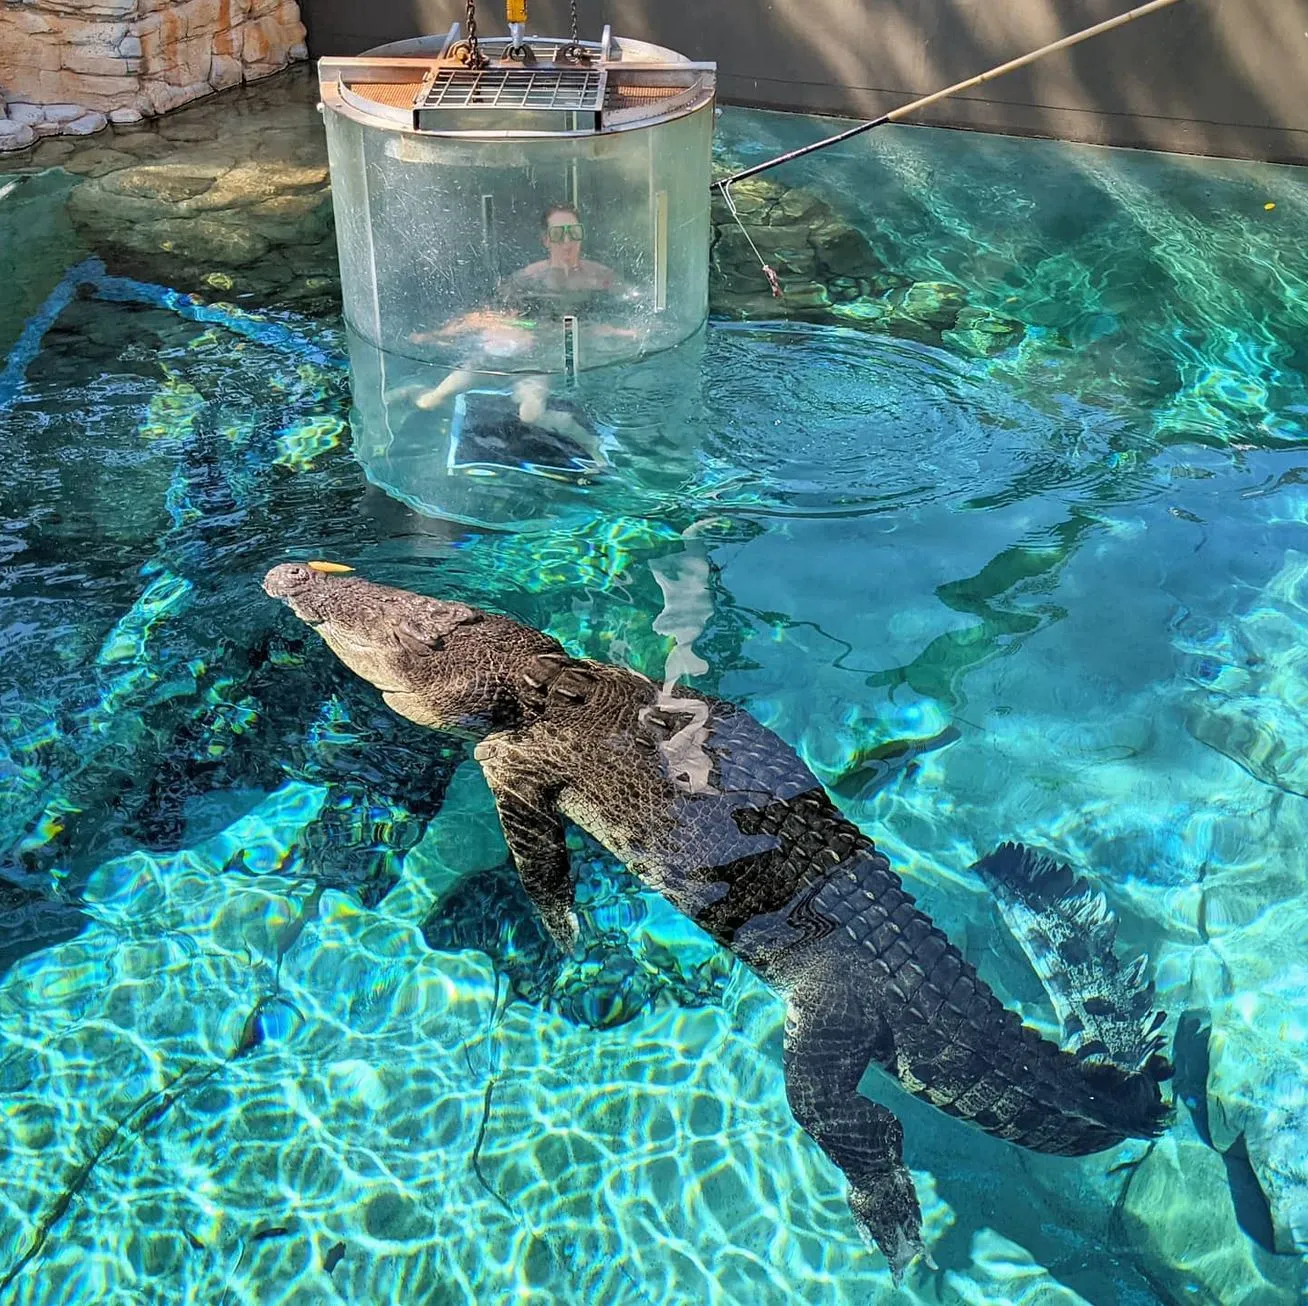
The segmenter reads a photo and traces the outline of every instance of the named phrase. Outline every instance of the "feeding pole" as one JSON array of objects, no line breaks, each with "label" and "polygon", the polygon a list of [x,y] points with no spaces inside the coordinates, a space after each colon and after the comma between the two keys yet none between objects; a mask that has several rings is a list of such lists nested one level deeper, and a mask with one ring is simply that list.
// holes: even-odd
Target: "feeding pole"
[{"label": "feeding pole", "polygon": [[1176,3],[1179,0],[1150,0],[1150,2],[1061,39],[972,77],[890,111],[880,117],[741,171],[715,183],[725,192],[730,185],[780,165],[852,138],[862,133],[903,118],[934,103],[992,80],[1030,64],[1049,54],[1066,49]]}]

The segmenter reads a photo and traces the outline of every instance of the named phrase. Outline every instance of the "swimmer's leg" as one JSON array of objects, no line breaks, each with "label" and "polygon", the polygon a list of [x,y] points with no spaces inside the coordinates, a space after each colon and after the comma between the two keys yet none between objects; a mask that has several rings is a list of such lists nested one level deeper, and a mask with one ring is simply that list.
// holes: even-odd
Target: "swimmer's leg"
[{"label": "swimmer's leg", "polygon": [[429,410],[438,406],[448,398],[470,389],[477,381],[477,373],[465,368],[458,368],[453,371],[436,387],[425,390],[416,396],[414,403],[420,409]]},{"label": "swimmer's leg", "polygon": [[548,409],[549,381],[547,376],[535,374],[524,377],[515,384],[513,393],[519,404],[518,416],[523,423],[537,426],[569,439],[582,448],[591,460],[601,467],[610,466],[595,433],[582,425],[569,413]]}]

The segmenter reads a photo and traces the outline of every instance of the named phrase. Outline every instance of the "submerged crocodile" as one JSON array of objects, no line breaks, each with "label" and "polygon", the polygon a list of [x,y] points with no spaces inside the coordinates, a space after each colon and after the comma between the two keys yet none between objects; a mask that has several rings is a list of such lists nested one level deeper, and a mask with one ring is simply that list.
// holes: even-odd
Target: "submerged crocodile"
[{"label": "submerged crocodile", "polygon": [[[503,616],[291,562],[271,569],[262,586],[313,628],[348,667],[377,687],[392,710],[422,725],[473,738],[522,884],[554,941],[567,953],[577,947],[579,931],[563,820],[573,821],[757,973],[787,1003],[783,1059],[787,1098],[797,1121],[850,1181],[849,1204],[862,1234],[883,1251],[896,1277],[923,1250],[918,1200],[902,1157],[902,1128],[892,1112],[858,1093],[859,1080],[874,1062],[916,1096],[1005,1140],[1042,1152],[1079,1156],[1162,1131],[1168,1117],[1157,1082],[1168,1070],[1157,1050],[1159,1017],[1149,1018],[1117,1060],[1078,1058],[1025,1026],[998,999],[904,889],[883,853],[839,811],[793,750],[737,706],[683,688],[675,696],[630,669],[570,657],[553,638]],[[1014,882],[1039,859],[1012,844],[987,858],[993,878]],[[1089,997],[1091,1013],[1113,1003],[1110,994]]]}]

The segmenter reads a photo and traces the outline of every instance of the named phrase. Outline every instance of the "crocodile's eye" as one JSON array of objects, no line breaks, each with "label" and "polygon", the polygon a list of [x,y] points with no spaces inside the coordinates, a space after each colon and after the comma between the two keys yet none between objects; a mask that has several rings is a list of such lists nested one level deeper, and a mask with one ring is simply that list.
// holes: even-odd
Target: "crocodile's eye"
[{"label": "crocodile's eye", "polygon": [[441,636],[429,632],[425,633],[418,630],[408,622],[401,622],[396,629],[395,633],[397,641],[407,651],[420,655],[427,655],[441,648],[444,642]]},{"label": "crocodile's eye", "polygon": [[522,679],[531,690],[538,691],[544,689],[554,681],[567,661],[566,657],[560,654],[546,653],[533,657],[521,673]]}]

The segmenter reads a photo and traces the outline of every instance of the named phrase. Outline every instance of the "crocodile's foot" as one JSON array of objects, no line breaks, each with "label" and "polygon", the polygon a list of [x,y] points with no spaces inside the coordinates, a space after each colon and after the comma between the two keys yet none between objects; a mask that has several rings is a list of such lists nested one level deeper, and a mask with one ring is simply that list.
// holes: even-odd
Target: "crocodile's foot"
[{"label": "crocodile's foot", "polygon": [[542,912],[542,920],[548,933],[560,951],[564,956],[571,957],[576,953],[580,933],[579,920],[575,911],[570,908],[564,908]]},{"label": "crocodile's foot", "polygon": [[921,1234],[921,1215],[916,1194],[910,1174],[904,1168],[898,1168],[880,1177],[864,1181],[850,1188],[849,1205],[864,1239],[879,1249],[886,1258],[895,1284],[900,1285],[905,1270],[918,1256],[925,1255]]}]

